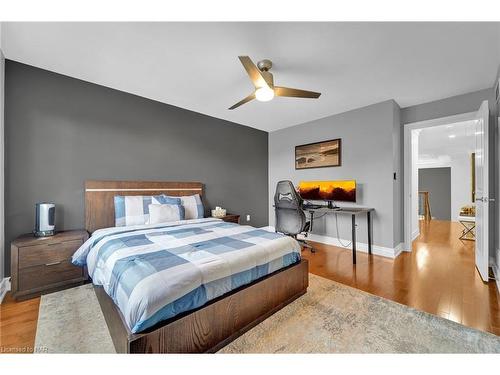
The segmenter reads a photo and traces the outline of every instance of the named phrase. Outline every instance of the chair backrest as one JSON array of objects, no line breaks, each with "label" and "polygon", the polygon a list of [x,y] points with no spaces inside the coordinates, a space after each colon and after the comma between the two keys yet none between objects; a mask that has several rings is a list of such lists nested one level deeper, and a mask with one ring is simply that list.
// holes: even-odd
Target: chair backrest
[{"label": "chair backrest", "polygon": [[277,183],[274,199],[275,213],[275,225],[276,231],[286,234],[293,235],[299,234],[303,231],[306,221],[305,215],[302,209],[303,200],[296,191],[291,181],[284,180]]}]

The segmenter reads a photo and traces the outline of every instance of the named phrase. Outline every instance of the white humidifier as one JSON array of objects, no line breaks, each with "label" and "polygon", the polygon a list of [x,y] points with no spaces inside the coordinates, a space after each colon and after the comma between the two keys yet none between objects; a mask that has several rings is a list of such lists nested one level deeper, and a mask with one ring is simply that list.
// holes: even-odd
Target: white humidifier
[{"label": "white humidifier", "polygon": [[34,235],[37,237],[42,237],[51,236],[55,234],[55,204],[51,203],[37,203],[36,206]]}]

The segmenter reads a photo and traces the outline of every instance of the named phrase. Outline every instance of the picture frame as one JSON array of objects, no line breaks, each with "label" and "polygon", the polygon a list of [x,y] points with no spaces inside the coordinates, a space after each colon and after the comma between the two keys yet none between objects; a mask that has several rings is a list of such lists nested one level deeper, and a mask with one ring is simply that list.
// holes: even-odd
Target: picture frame
[{"label": "picture frame", "polygon": [[304,169],[334,167],[342,166],[342,145],[341,138],[336,139],[333,139],[324,141],[316,142],[295,146],[295,170]]}]

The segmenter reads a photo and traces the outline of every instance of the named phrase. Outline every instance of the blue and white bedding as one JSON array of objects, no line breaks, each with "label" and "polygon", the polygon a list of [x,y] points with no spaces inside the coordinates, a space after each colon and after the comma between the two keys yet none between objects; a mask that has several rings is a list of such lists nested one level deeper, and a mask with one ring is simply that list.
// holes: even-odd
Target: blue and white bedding
[{"label": "blue and white bedding", "polygon": [[114,196],[115,218],[115,226],[125,226],[149,224],[149,204],[159,205],[162,204],[179,205],[179,216],[184,220],[184,209],[180,198],[163,195],[149,196]]},{"label": "blue and white bedding", "polygon": [[172,222],[153,225],[140,225],[128,227],[116,227],[97,230],[75,253],[72,260],[75,265],[86,265],[94,284],[102,286],[121,311],[132,333],[143,331],[161,321],[196,308],[228,292],[296,262],[300,261],[300,246],[293,238],[253,227],[235,224],[212,218],[205,218]]}]

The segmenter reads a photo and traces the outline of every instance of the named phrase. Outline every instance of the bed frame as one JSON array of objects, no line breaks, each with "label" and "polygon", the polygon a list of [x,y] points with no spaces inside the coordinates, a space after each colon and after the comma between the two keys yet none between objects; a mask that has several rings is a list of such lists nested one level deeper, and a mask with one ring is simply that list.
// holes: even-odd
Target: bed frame
[{"label": "bed frame", "polygon": [[[308,285],[308,260],[302,261],[273,273],[248,285],[242,287],[211,301],[202,307],[179,315],[171,319],[161,322],[145,331],[135,334],[130,332],[119,309],[101,286],[94,286],[95,291],[112,338],[117,353],[194,353],[215,352],[297,298],[306,293]],[[203,196],[203,184],[196,182],[122,181],[85,181],[85,217],[86,229],[91,233],[101,228],[114,226],[114,195],[147,195],[166,194],[175,196],[199,194]]]}]

